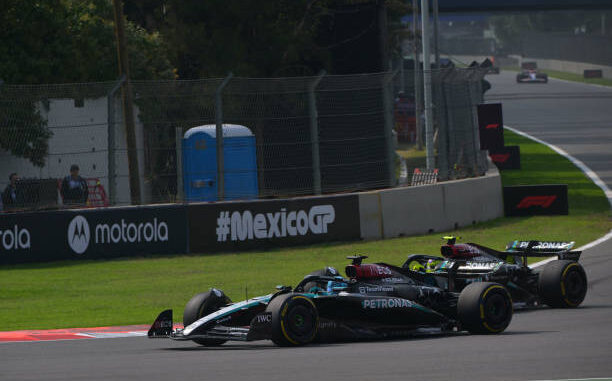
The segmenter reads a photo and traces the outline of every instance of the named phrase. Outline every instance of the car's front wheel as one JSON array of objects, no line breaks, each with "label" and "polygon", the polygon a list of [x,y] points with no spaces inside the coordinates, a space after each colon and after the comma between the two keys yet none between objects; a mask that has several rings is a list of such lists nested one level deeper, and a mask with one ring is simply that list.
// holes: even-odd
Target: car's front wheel
[{"label": "car's front wheel", "polygon": [[278,295],[268,305],[266,311],[272,312],[272,341],[279,346],[298,346],[311,343],[315,338],[318,332],[319,318],[317,309],[311,299],[301,294],[293,293]]},{"label": "car's front wheel", "polygon": [[[231,300],[220,290],[212,288],[210,291],[198,294],[191,298],[184,309],[183,318],[183,323],[185,327],[193,323],[201,318],[218,310],[225,305],[230,304]],[[218,346],[226,342],[226,340],[214,339],[193,339],[193,341],[201,345],[208,346]]]}]

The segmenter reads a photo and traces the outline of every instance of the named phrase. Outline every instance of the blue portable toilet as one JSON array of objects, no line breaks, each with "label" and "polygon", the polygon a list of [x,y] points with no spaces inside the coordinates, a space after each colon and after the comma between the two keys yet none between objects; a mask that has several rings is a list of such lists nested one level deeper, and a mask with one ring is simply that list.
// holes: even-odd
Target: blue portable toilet
[{"label": "blue portable toilet", "polygon": [[[216,138],[216,125],[204,125],[189,129],[184,135],[182,144],[183,156],[183,180],[185,199],[189,201],[218,201],[217,174]],[[223,124],[225,199],[252,199],[258,197],[257,167],[255,137],[252,132],[245,126],[230,124]]]}]

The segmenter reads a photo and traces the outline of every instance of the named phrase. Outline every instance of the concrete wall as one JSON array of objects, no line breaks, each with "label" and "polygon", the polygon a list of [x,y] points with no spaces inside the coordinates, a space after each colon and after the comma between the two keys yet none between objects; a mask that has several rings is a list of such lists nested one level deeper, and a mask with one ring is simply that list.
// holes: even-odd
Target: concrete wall
[{"label": "concrete wall", "polygon": [[389,238],[450,230],[503,216],[503,210],[502,187],[500,175],[494,165],[490,164],[491,168],[486,176],[445,182],[432,185],[417,186],[376,191],[359,194],[359,198],[361,229],[361,238],[367,240]]}]

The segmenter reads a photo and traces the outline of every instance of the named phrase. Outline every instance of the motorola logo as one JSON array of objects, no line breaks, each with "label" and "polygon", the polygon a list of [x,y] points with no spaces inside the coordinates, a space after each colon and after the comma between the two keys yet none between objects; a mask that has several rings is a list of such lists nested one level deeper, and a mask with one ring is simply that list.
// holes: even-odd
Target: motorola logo
[{"label": "motorola logo", "polygon": [[90,228],[88,222],[84,216],[78,215],[73,218],[68,227],[67,237],[69,246],[75,253],[79,254],[83,254],[87,249],[89,245],[90,239]]}]

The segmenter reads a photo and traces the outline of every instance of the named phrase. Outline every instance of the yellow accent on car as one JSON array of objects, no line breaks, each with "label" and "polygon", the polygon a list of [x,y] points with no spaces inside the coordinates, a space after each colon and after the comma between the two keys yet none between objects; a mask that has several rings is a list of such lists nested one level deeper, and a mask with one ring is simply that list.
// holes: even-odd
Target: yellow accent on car
[{"label": "yellow accent on car", "polygon": [[[488,288],[484,292],[481,297],[481,301],[486,297],[487,293],[491,290],[495,288],[499,288],[503,290],[506,293],[510,300],[510,304],[512,312],[513,313],[514,313],[513,309],[513,305],[511,297],[508,292],[503,286],[497,285],[493,285]],[[489,331],[494,332],[499,332],[502,330],[495,330],[490,327],[486,322],[483,322],[483,324]],[[480,307],[481,319],[484,319],[484,307],[482,302],[481,302]]]},{"label": "yellow accent on car", "polygon": [[561,284],[561,290],[562,296],[564,296],[565,298],[566,292],[564,285],[564,281],[566,274],[570,268],[578,265],[575,263],[570,263],[565,269],[562,274],[561,279],[560,286]]},{"label": "yellow accent on car", "polygon": [[494,329],[491,327],[485,322],[483,322],[484,327],[490,331],[490,332],[495,333],[499,332],[503,330],[503,328],[499,329]]},{"label": "yellow accent on car", "polygon": [[564,285],[564,279],[567,272],[570,268],[574,266],[578,266],[578,264],[576,263],[570,263],[566,268],[562,274],[561,285],[561,291],[565,301],[567,304],[573,307],[575,307],[579,304],[569,301],[569,299],[565,297],[566,295],[566,291]]}]

